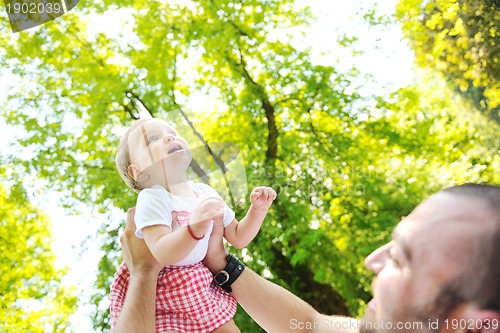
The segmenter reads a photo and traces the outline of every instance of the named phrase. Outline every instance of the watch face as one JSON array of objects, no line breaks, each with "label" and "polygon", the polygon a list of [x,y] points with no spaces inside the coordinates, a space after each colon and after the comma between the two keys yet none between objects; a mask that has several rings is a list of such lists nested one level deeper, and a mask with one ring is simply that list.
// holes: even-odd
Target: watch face
[{"label": "watch face", "polygon": [[224,270],[218,273],[218,274],[214,276],[214,280],[220,285],[224,284],[225,283],[229,280],[229,274],[225,271]]}]

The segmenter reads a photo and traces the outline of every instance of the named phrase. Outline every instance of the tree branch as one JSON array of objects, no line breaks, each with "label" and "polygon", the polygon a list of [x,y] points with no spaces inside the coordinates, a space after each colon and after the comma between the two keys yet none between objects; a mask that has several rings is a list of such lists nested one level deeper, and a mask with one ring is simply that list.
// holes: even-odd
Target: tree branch
[{"label": "tree branch", "polygon": [[[226,21],[228,23],[242,36],[249,37],[248,33],[247,33],[244,31],[237,25],[225,15]],[[210,0],[213,6],[216,10],[217,11],[222,10],[225,14],[226,12],[222,9],[212,0]]]},{"label": "tree branch", "polygon": [[239,56],[239,63],[235,61],[226,53],[226,59],[228,60],[229,64],[233,66],[235,70],[239,69],[248,87],[258,95],[267,120],[268,138],[267,142],[268,146],[266,153],[266,159],[272,166],[277,158],[278,148],[277,140],[279,135],[275,120],[275,109],[266,93],[264,88],[257,83],[250,75],[247,70],[245,60],[240,48],[238,48]]}]

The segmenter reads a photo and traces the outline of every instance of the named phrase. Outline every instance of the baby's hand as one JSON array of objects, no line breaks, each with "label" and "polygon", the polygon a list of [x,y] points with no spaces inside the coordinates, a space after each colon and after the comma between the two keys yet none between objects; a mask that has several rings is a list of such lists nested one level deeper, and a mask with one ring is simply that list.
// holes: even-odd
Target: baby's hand
[{"label": "baby's hand", "polygon": [[263,210],[268,210],[270,206],[276,197],[277,195],[275,191],[269,187],[261,186],[253,189],[250,196],[250,201],[253,207]]},{"label": "baby's hand", "polygon": [[214,194],[208,194],[203,196],[202,196],[198,202],[195,206],[190,216],[189,222],[190,226],[194,233],[198,236],[204,235],[213,219],[222,217],[223,213],[224,202],[218,195]]}]

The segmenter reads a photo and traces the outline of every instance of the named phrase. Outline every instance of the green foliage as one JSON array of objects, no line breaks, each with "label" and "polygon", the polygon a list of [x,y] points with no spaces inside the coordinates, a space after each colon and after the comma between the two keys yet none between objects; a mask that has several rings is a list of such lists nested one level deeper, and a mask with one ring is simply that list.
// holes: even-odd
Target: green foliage
[{"label": "green foliage", "polygon": [[55,257],[50,246],[51,239],[49,222],[46,215],[30,204],[21,185],[15,185],[8,188],[0,183],[0,226],[2,230],[0,241],[0,331],[7,333],[22,332],[69,332],[69,316],[75,311],[76,301],[73,288],[59,285],[66,270],[55,269],[54,262]]},{"label": "green foliage", "polygon": [[400,0],[397,9],[397,16],[402,24],[403,31],[409,40],[416,54],[417,63],[422,66],[432,68],[444,74],[454,88],[471,101],[474,106],[495,120],[500,123],[500,83],[499,36],[498,23],[500,19],[500,13],[498,2],[490,0],[467,1],[461,0],[433,0],[429,1],[413,0]]},{"label": "green foliage", "polygon": [[[117,1],[87,3],[85,8],[45,25],[36,32],[22,32],[15,37],[0,35],[6,46],[0,60],[21,78],[18,87],[9,91],[9,103],[1,114],[10,123],[26,130],[18,142],[32,151],[31,155],[19,156],[13,161],[20,173],[30,174],[46,180],[52,189],[68,193],[66,205],[70,208],[81,202],[96,207],[108,217],[98,232],[105,255],[101,260],[95,286],[100,290],[91,300],[95,305],[94,324],[96,331],[105,331],[109,326],[106,309],[101,308],[119,259],[116,236],[124,217],[111,214],[111,207],[125,209],[135,204],[135,194],[127,189],[114,169],[113,159],[119,134],[145,108],[160,118],[173,117],[193,146],[203,143],[232,142],[240,148],[245,161],[249,189],[258,185],[270,185],[280,193],[257,239],[241,252],[249,266],[305,299],[322,312],[359,315],[370,296],[371,274],[363,267],[363,257],[388,240],[393,226],[425,197],[446,185],[471,181],[498,183],[498,128],[474,112],[444,86],[425,77],[416,85],[404,88],[388,96],[360,96],[356,89],[367,81],[355,68],[341,73],[334,67],[313,64],[308,50],[297,50],[291,42],[290,31],[297,31],[312,20],[307,8],[298,12],[292,1],[254,0],[239,2],[208,0],[176,3],[161,1]],[[108,14],[117,8],[129,23],[117,36],[87,33],[89,25],[81,14]],[[236,320],[242,331],[256,332],[258,328],[246,315],[238,313]],[[241,218],[248,206],[248,198],[238,198],[237,216]],[[370,11],[368,19],[374,24],[388,23]],[[205,96],[197,110],[189,110],[199,95]],[[346,45],[355,40],[354,36],[340,42]]]}]

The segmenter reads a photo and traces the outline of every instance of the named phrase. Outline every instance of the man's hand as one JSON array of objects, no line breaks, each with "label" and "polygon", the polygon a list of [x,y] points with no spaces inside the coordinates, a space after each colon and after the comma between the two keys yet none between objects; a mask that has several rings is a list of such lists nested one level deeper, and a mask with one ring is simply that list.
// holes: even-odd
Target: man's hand
[{"label": "man's hand", "polygon": [[205,234],[212,221],[218,218],[222,218],[223,214],[224,201],[216,194],[208,194],[201,197],[199,201],[195,206],[190,216],[189,221],[190,227],[197,236],[200,236]]},{"label": "man's hand", "polygon": [[135,236],[136,227],[134,221],[135,208],[132,208],[127,211],[127,218],[126,227],[120,238],[122,253],[130,274],[130,278],[123,306],[119,314],[114,328],[111,332],[118,333],[127,333],[132,332],[155,333],[155,310],[156,288],[158,273],[162,267],[154,258],[143,240]]},{"label": "man's hand", "polygon": [[267,211],[275,199],[277,195],[275,191],[269,187],[261,186],[253,189],[250,196],[250,201],[254,208]]},{"label": "man's hand", "polygon": [[207,253],[202,263],[214,274],[219,272],[224,269],[227,263],[226,260],[227,252],[223,245],[223,241],[224,229],[222,218],[214,218],[214,224],[212,233],[210,237],[208,249]]},{"label": "man's hand", "polygon": [[122,255],[127,266],[130,272],[139,271],[155,271],[156,274],[158,272],[163,268],[156,260],[151,253],[144,240],[135,236],[136,227],[134,221],[135,207],[129,209],[127,212],[127,218],[126,227],[123,233],[120,237],[120,242],[122,250]]}]

